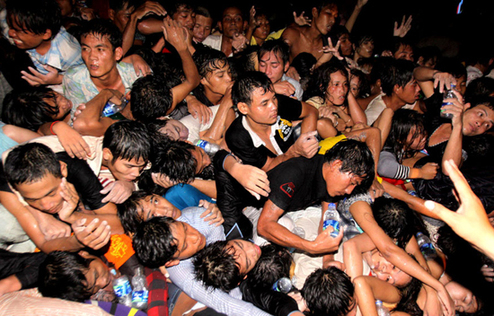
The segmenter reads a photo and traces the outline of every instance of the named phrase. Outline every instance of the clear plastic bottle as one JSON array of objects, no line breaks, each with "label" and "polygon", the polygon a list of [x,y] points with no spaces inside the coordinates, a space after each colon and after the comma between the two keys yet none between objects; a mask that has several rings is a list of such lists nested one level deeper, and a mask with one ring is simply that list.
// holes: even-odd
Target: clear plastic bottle
[{"label": "clear plastic bottle", "polygon": [[116,296],[117,296],[119,303],[129,307],[133,306],[132,305],[132,289],[129,280],[127,276],[123,275],[117,278],[117,273],[115,269],[111,269],[110,272],[116,277],[113,281],[113,288]]},{"label": "clear plastic bottle", "polygon": [[148,296],[149,292],[148,291],[146,279],[143,273],[143,267],[137,267],[134,275],[132,279],[132,285],[133,289],[132,296],[132,307],[143,310],[147,308]]},{"label": "clear plastic bottle", "polygon": [[290,279],[286,277],[282,277],[282,278],[276,281],[273,285],[272,289],[275,291],[285,293],[285,294],[289,292],[293,288],[292,283]]},{"label": "clear plastic bottle", "polygon": [[102,115],[104,117],[109,117],[118,113],[126,107],[126,106],[129,102],[124,96],[123,98],[122,96],[120,105],[115,104],[115,103],[110,100],[108,100],[103,110]]},{"label": "clear plastic bottle", "polygon": [[204,149],[205,152],[209,154],[214,154],[220,150],[220,146],[214,143],[209,142],[201,139],[199,139],[195,141],[194,144],[195,145],[203,149]]},{"label": "clear plastic bottle", "polygon": [[[443,101],[442,106],[453,104],[450,102],[446,102],[444,101],[445,99],[456,98],[456,96],[453,92],[454,89],[455,91],[456,86],[453,84],[451,84],[451,88],[443,93]],[[452,119],[453,115],[450,113],[444,113],[442,107],[441,110],[440,116],[444,118],[451,119]]]},{"label": "clear plastic bottle", "polygon": [[425,235],[421,232],[418,232],[416,236],[417,242],[421,251],[423,255],[426,260],[433,259],[437,257],[437,253],[430,239]]},{"label": "clear plastic bottle", "polygon": [[324,230],[330,226],[332,226],[334,230],[329,234],[333,237],[337,237],[339,233],[340,229],[340,223],[339,225],[340,217],[338,211],[337,211],[335,203],[329,203],[328,208],[324,214],[323,229]]},{"label": "clear plastic bottle", "polygon": [[390,316],[390,313],[387,307],[384,306],[382,301],[378,300],[376,300],[375,305],[376,303],[376,308],[378,316]]}]

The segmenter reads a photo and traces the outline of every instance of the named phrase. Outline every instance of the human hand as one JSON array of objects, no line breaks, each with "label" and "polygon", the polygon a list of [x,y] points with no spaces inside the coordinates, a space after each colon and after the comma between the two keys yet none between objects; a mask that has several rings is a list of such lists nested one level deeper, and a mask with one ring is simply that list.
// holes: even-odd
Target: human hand
[{"label": "human hand", "polygon": [[318,131],[310,131],[312,132],[307,132],[300,135],[300,136],[296,141],[294,145],[292,145],[294,148],[296,156],[302,156],[306,158],[311,158],[318,152],[319,148],[319,143],[316,136]]},{"label": "human hand", "polygon": [[150,67],[146,61],[140,56],[136,54],[134,54],[130,56],[136,75],[138,75],[142,74],[142,76],[146,76],[152,73],[152,71]]},{"label": "human hand", "polygon": [[58,138],[62,146],[69,156],[72,158],[76,157],[80,159],[87,159],[87,157],[91,155],[91,150],[86,142],[79,133],[64,122],[59,122],[53,125],[52,129]]},{"label": "human hand", "polygon": [[329,226],[319,234],[314,241],[311,242],[311,246],[308,252],[312,254],[320,254],[331,253],[337,251],[340,243],[343,237],[343,229],[340,225],[340,231],[336,237],[332,237],[331,234],[334,230],[333,226]]},{"label": "human hand", "polygon": [[75,222],[72,226],[76,239],[83,245],[92,249],[97,250],[105,246],[109,241],[111,237],[111,228],[106,221],[99,222],[101,221],[97,218],[93,219],[86,227],[87,218],[81,218]]},{"label": "human hand", "polygon": [[60,194],[64,201],[61,210],[57,213],[60,219],[65,222],[71,223],[75,221],[72,217],[73,213],[79,205],[79,197],[73,185],[67,181],[65,177],[61,180],[60,189],[61,187]]},{"label": "human hand", "polygon": [[232,44],[232,50],[237,52],[242,50],[246,48],[248,43],[247,39],[246,38],[243,34],[239,33],[235,33],[237,34],[234,34]]},{"label": "human hand", "polygon": [[39,214],[38,219],[37,217],[39,227],[44,236],[46,241],[70,236],[72,232],[70,226],[63,222],[57,219],[53,216],[51,214],[47,214],[42,212],[38,212]]},{"label": "human hand", "polygon": [[311,19],[306,16],[305,15],[305,11],[302,11],[300,15],[298,16],[297,17],[295,10],[293,13],[294,21],[297,25],[302,26],[306,25],[309,26],[311,25]]},{"label": "human hand", "polygon": [[481,267],[481,271],[484,277],[487,282],[494,282],[494,269],[492,266],[485,264]]},{"label": "human hand", "polygon": [[428,180],[430,180],[434,179],[437,173],[439,166],[437,163],[436,163],[431,162],[427,163],[420,168],[420,178]]},{"label": "human hand", "polygon": [[168,12],[164,9],[162,5],[157,2],[153,1],[146,1],[136,9],[132,14],[133,15],[139,20],[148,15],[150,15],[154,14],[160,16],[166,16]]},{"label": "human hand", "polygon": [[438,203],[429,200],[424,202],[424,206],[449,225],[458,235],[474,245],[482,249],[485,252],[490,250],[485,248],[489,243],[488,239],[494,235],[494,230],[490,223],[485,210],[480,200],[471,189],[466,180],[452,160],[448,160],[444,162],[444,169],[449,175],[454,184],[460,205],[456,212],[451,211],[442,205]]},{"label": "human hand", "polygon": [[170,179],[167,175],[159,173],[152,173],[152,178],[154,183],[164,188],[169,188],[177,184],[177,182],[175,181],[170,180]]},{"label": "human hand", "polygon": [[366,3],[367,5],[368,0],[358,0],[357,3],[356,7],[359,9],[361,9]]},{"label": "human hand", "polygon": [[433,75],[434,83],[434,88],[437,88],[439,85],[439,92],[442,93],[446,90],[450,90],[451,89],[451,85],[455,85],[456,87],[456,80],[454,76],[449,73],[445,72],[437,72]]},{"label": "human hand", "polygon": [[101,194],[107,194],[105,198],[101,199],[103,203],[112,202],[116,204],[120,204],[129,198],[134,190],[135,186],[133,182],[129,181],[116,180],[112,182],[100,191]]},{"label": "human hand", "polygon": [[207,106],[198,100],[194,97],[191,97],[187,99],[187,103],[188,111],[192,116],[193,118],[198,119],[201,124],[206,124],[212,119],[213,113],[212,115],[212,110]]},{"label": "human hand", "polygon": [[287,295],[294,299],[297,303],[299,311],[304,311],[307,309],[307,305],[305,300],[302,296],[300,292],[296,291],[292,291],[288,293],[287,294]]},{"label": "human hand", "polygon": [[442,305],[435,291],[431,288],[426,289],[426,297],[424,306],[423,310],[424,316],[438,316],[443,314],[442,309]]},{"label": "human hand", "polygon": [[380,182],[375,178],[374,178],[373,182],[370,188],[369,189],[369,193],[371,197],[372,201],[373,201],[377,198],[382,196],[383,195],[385,191],[384,188]]},{"label": "human hand", "polygon": [[301,78],[295,67],[289,67],[288,71],[286,73],[287,76],[296,80],[299,82],[300,82]]},{"label": "human hand", "polygon": [[332,42],[330,37],[328,37],[328,45],[323,47],[319,52],[328,53],[330,53],[334,56],[339,60],[343,60],[344,58],[340,55],[339,50],[340,45],[341,43],[339,39],[336,45],[337,46],[333,46]]},{"label": "human hand", "polygon": [[166,16],[163,20],[163,24],[162,28],[165,40],[169,42],[177,51],[182,51],[188,49],[187,42],[188,32],[186,28],[181,26],[176,21],[172,20],[170,16]]},{"label": "human hand", "polygon": [[411,14],[405,23],[405,15],[404,15],[401,22],[400,26],[398,26],[398,22],[396,20],[394,24],[393,36],[404,37],[408,32],[411,28],[412,18]]},{"label": "human hand", "polygon": [[199,205],[207,209],[200,215],[200,218],[202,218],[211,225],[216,224],[216,226],[220,226],[224,221],[224,219],[221,212],[218,207],[215,203],[211,203],[205,200],[201,200],[199,201]]},{"label": "human hand", "polygon": [[49,65],[42,65],[43,68],[49,72],[46,74],[41,74],[38,70],[34,68],[29,66],[28,68],[31,73],[29,73],[26,71],[21,71],[21,78],[25,80],[32,86],[48,85],[52,85],[61,84],[63,79],[63,75],[59,74],[59,70]]},{"label": "human hand", "polygon": [[333,111],[332,107],[326,106],[320,106],[318,110],[319,114],[319,118],[327,118],[331,120],[334,126],[337,126],[338,119],[334,114],[334,109]]},{"label": "human hand", "polygon": [[250,27],[253,31],[257,26],[258,28],[259,22],[256,20],[255,15],[256,13],[255,6],[252,6],[249,11],[249,29]]},{"label": "human hand", "polygon": [[266,172],[258,168],[251,165],[245,165],[241,163],[237,162],[232,167],[230,174],[235,179],[251,194],[258,200],[260,200],[261,196],[268,197],[270,192],[269,181]]},{"label": "human hand", "polygon": [[171,283],[171,280],[168,278],[170,277],[165,266],[161,266],[159,269],[162,274],[166,277],[168,283]]},{"label": "human hand", "polygon": [[[437,297],[439,300],[442,311],[442,314],[446,316],[454,316],[455,314],[455,307],[454,302],[448,292],[445,288],[445,287],[441,285],[441,288],[437,290]],[[434,314],[430,314],[428,315],[432,315]],[[441,313],[437,314],[440,315]],[[429,301],[429,299],[426,300]],[[425,313],[424,316],[426,316]],[[427,306],[427,301],[426,304]]]},{"label": "human hand", "polygon": [[464,112],[470,107],[470,103],[464,104],[463,97],[456,90],[452,90],[456,97],[457,98],[448,98],[443,100],[443,104],[441,108],[441,113],[452,114],[453,117],[451,119],[452,127],[461,129],[463,126],[463,122],[462,120]]},{"label": "human hand", "polygon": [[286,96],[293,97],[295,94],[296,89],[295,88],[292,84],[287,81],[279,81],[273,85],[274,89],[277,94],[281,94]]}]

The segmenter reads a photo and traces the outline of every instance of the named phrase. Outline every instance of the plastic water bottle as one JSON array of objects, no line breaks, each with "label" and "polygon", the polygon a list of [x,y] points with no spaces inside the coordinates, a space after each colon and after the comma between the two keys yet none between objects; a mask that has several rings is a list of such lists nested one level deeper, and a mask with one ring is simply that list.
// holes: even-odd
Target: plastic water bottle
[{"label": "plastic water bottle", "polygon": [[204,149],[205,152],[209,154],[214,154],[220,150],[220,146],[214,143],[209,142],[201,139],[199,139],[194,142],[194,144],[197,146],[203,149]]},{"label": "plastic water bottle", "polygon": [[276,281],[273,285],[272,289],[275,291],[285,293],[285,294],[289,292],[292,288],[292,283],[290,279],[286,277],[282,277],[282,278]]},{"label": "plastic water bottle", "polygon": [[137,267],[134,275],[132,279],[132,285],[133,289],[132,296],[132,307],[143,310],[147,308],[148,296],[149,292],[148,292],[146,279],[143,273],[142,267]]},{"label": "plastic water bottle", "polygon": [[[132,289],[128,278],[124,275],[121,276],[113,280],[113,288],[116,296],[117,296],[119,303],[129,307],[133,306],[132,305]],[[117,273],[115,269],[111,269],[110,271],[116,278],[117,274]]]},{"label": "plastic water bottle", "polygon": [[443,93],[443,102],[442,104],[440,116],[444,118],[451,119],[453,118],[453,115],[450,113],[444,113],[442,108],[443,106],[453,104],[450,102],[446,102],[444,101],[445,99],[456,98],[456,96],[453,92],[456,86],[453,84],[451,84],[451,88]]},{"label": "plastic water bottle", "polygon": [[377,314],[380,316],[390,316],[390,314],[389,309],[384,306],[382,301],[378,300],[377,299],[375,303],[376,305]]},{"label": "plastic water bottle", "polygon": [[427,236],[420,232],[418,232],[416,236],[419,247],[423,255],[426,260],[433,259],[437,257],[437,253],[431,241]]},{"label": "plastic water bottle", "polygon": [[332,226],[334,230],[332,231],[330,235],[334,238],[338,236],[340,229],[340,223],[339,225],[340,217],[338,211],[337,212],[335,203],[329,203],[329,204],[328,208],[324,214],[323,229],[324,230],[330,226]]},{"label": "plastic water bottle", "polygon": [[125,97],[121,97],[121,104],[119,105],[116,104],[110,100],[108,100],[103,110],[102,115],[104,117],[108,117],[116,114],[123,110],[129,102]]}]

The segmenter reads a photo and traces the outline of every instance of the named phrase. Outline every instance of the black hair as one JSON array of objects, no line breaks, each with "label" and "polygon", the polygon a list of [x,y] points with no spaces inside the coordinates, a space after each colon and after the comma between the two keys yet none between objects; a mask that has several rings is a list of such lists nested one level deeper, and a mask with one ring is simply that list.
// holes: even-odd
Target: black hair
[{"label": "black hair", "polygon": [[302,289],[301,293],[307,304],[309,311],[308,315],[322,315],[343,316],[347,314],[356,303],[353,298],[354,294],[354,287],[348,275],[342,271],[335,267],[330,267],[326,269],[318,269],[310,274],[306,280]]},{"label": "black hair", "polygon": [[374,41],[374,36],[370,34],[366,33],[361,33],[363,34],[352,34],[351,39],[351,40],[353,44],[356,48],[360,46],[364,43],[368,41]]},{"label": "black hair", "polygon": [[371,84],[375,84],[378,80],[382,80],[383,77],[390,74],[391,70],[394,60],[394,58],[390,57],[378,57],[380,58],[376,58],[369,76],[370,82]]},{"label": "black hair", "polygon": [[394,54],[403,46],[410,46],[414,51],[414,46],[413,46],[411,41],[410,41],[406,38],[402,37],[398,37],[394,36],[393,39],[391,49],[392,53]]},{"label": "black hair", "polygon": [[399,87],[405,87],[413,78],[413,73],[415,66],[413,62],[406,60],[398,59],[397,61],[396,58],[393,62],[389,72],[383,73],[381,79],[382,85],[381,83],[382,90],[387,96],[391,96],[394,91],[395,84]]},{"label": "black hair", "polygon": [[321,10],[325,8],[325,7],[336,8],[338,7],[337,2],[333,0],[318,0],[317,2],[316,0],[312,6],[313,7],[315,7],[320,14]]},{"label": "black hair", "polygon": [[312,71],[312,67],[316,64],[317,60],[312,54],[305,52],[301,52],[303,53],[299,53],[292,61],[290,65],[296,69],[302,80],[302,78],[307,78],[311,75]]},{"label": "black hair", "polygon": [[[24,89],[17,89],[13,90],[6,95],[3,102],[2,117],[2,121],[5,123],[25,128],[35,132],[45,123],[54,121],[54,119],[59,113],[59,109],[56,105],[56,93],[51,89],[45,86],[41,86],[39,87],[31,87]],[[54,102],[56,106],[54,106],[45,101],[50,100]]]},{"label": "black hair", "polygon": [[207,18],[211,18],[212,20],[212,15],[211,15],[209,10],[203,6],[198,6],[197,8],[196,6],[195,10],[196,16],[199,15],[203,16]]},{"label": "black hair", "polygon": [[228,58],[230,66],[232,79],[234,82],[238,77],[241,74],[248,71],[256,71],[258,60],[258,51],[260,50],[260,46],[256,45],[251,45],[253,46],[248,46],[243,50]]},{"label": "black hair", "polygon": [[394,154],[399,159],[397,160],[401,163],[403,159],[409,158],[416,152],[408,147],[411,145],[407,143],[410,132],[415,128],[414,133],[412,136],[412,141],[417,138],[420,137],[426,133],[425,126],[425,119],[424,115],[413,110],[409,109],[399,109],[394,113],[389,134],[382,149]]},{"label": "black hair", "polygon": [[347,28],[343,25],[336,25],[336,24],[332,26],[330,31],[327,36],[331,38],[332,45],[335,47],[341,36],[345,35],[346,34],[350,35],[350,33]]},{"label": "black hair", "polygon": [[465,95],[465,102],[470,102],[470,100],[480,96],[492,96],[494,93],[494,78],[483,76],[470,81],[466,88]]},{"label": "black hair", "polygon": [[50,174],[57,178],[62,178],[61,165],[54,152],[44,144],[36,143],[27,143],[15,147],[11,150],[6,159],[4,165],[4,172],[6,177],[10,184],[14,187],[19,184],[35,182],[39,181],[48,174]]},{"label": "black hair", "polygon": [[[419,307],[416,302],[420,291],[423,285],[421,281],[413,277],[412,278],[411,282],[399,289],[401,295],[401,299],[393,310],[394,311],[402,311],[407,313],[412,316],[419,316],[423,315],[423,311]],[[415,259],[412,255],[408,254],[411,256]]]},{"label": "black hair", "polygon": [[195,279],[203,282],[205,286],[216,289],[220,289],[228,293],[240,284],[244,276],[240,274],[239,268],[235,260],[235,256],[232,247],[227,245],[228,241],[224,240],[225,241],[217,241],[209,245],[196,254],[193,262],[194,266]]},{"label": "black hair", "polygon": [[286,248],[275,244],[268,244],[261,247],[261,255],[258,261],[252,270],[247,275],[247,281],[251,288],[256,289],[271,289],[274,283],[278,280],[284,277],[290,277],[290,269],[293,262],[293,258]]},{"label": "black hair", "polygon": [[349,172],[353,175],[364,178],[362,182],[358,187],[357,191],[364,190],[366,191],[370,186],[374,178],[374,168],[375,166],[372,154],[371,152],[365,143],[355,140],[347,139],[349,140],[341,141],[336,144],[325,153],[325,161],[328,163],[339,160],[342,164],[339,171],[343,173]]},{"label": "black hair", "polygon": [[[355,98],[364,98],[370,95],[371,90],[370,83],[368,77],[363,71],[356,68],[350,70],[351,77],[352,76],[356,76],[359,80],[359,89],[358,94]],[[350,80],[352,78],[349,78],[349,82]]]},{"label": "black hair", "polygon": [[224,66],[225,64],[228,65],[228,59],[226,55],[221,51],[214,49],[210,47],[205,46],[196,50],[193,56],[193,59],[196,66],[201,77],[204,78],[215,70],[217,70]]},{"label": "black hair", "polygon": [[109,0],[109,8],[115,11],[115,13],[116,13],[124,9],[126,4],[127,4],[127,8],[132,8],[132,7],[136,8],[138,3],[137,0]]},{"label": "black hair", "polygon": [[88,286],[85,275],[89,269],[89,265],[92,260],[84,258],[77,253],[62,251],[55,251],[48,254],[45,259],[41,264],[39,269],[38,286],[39,292],[45,297],[50,297],[79,302],[83,302],[91,297],[92,293]]},{"label": "black hair", "polygon": [[278,39],[276,40],[269,40],[264,42],[261,46],[258,52],[258,58],[259,62],[261,62],[261,58],[267,53],[272,52],[277,55],[279,55],[280,58],[283,63],[283,68],[289,61],[290,54],[289,51],[289,47],[287,43],[283,40],[282,39]]},{"label": "black hair", "polygon": [[327,62],[315,69],[312,76],[310,77],[307,88],[303,95],[303,99],[306,100],[312,97],[317,96],[324,98],[328,87],[331,81],[331,74],[339,72],[348,79],[348,74],[344,66],[339,60],[334,61],[332,60]]},{"label": "black hair", "polygon": [[141,215],[138,213],[141,208],[140,203],[147,197],[151,195],[151,194],[142,190],[138,190],[133,192],[129,198],[120,204],[116,204],[117,208],[117,214],[119,219],[126,234],[130,234],[135,233],[136,229],[140,224],[144,222]]},{"label": "black hair", "polygon": [[175,219],[168,217],[154,217],[138,225],[132,241],[135,252],[138,258],[143,265],[152,268],[157,268],[164,265],[172,259],[177,250],[176,240],[173,235],[169,224],[175,223]]},{"label": "black hair", "polygon": [[467,73],[466,68],[458,58],[448,58],[444,57],[440,59],[439,59],[436,65],[437,70],[450,73],[454,77],[458,79],[459,78],[463,77],[467,78]]},{"label": "black hair", "polygon": [[468,110],[472,109],[480,105],[483,105],[489,108],[494,111],[494,97],[488,96],[477,96],[479,97],[470,98],[470,103],[471,105],[469,109],[466,110]]},{"label": "black hair", "polygon": [[122,46],[122,34],[116,25],[107,20],[99,18],[91,20],[84,24],[81,30],[81,39],[87,36],[92,35],[98,38],[107,38],[112,46],[113,52],[117,48]]},{"label": "black hair", "polygon": [[373,214],[375,219],[378,224],[390,238],[394,240],[398,247],[404,249],[412,237],[416,235],[420,231],[425,231],[425,227],[422,221],[418,216],[416,212],[412,211],[405,202],[396,199],[381,197],[376,199],[372,206]]},{"label": "black hair", "polygon": [[273,85],[270,79],[264,73],[256,71],[250,71],[242,74],[237,78],[232,88],[232,97],[233,105],[236,107],[238,103],[243,102],[250,106],[252,101],[252,92],[258,88],[262,88],[264,91],[274,91]]},{"label": "black hair", "polygon": [[442,56],[442,55],[441,51],[438,46],[430,45],[431,46],[427,46],[421,47],[417,49],[417,53],[415,55],[417,60],[421,57],[422,57],[424,65],[427,61],[435,59],[436,57],[436,64],[437,66],[437,62]]},{"label": "black hair", "polygon": [[181,141],[169,141],[171,142],[156,144],[151,155],[151,160],[152,166],[149,172],[167,175],[171,181],[175,181],[179,183],[189,183],[195,178],[197,162],[191,152],[196,149],[194,145]]},{"label": "black hair", "polygon": [[61,10],[58,4],[55,0],[45,0],[41,1],[37,0],[18,0],[14,1],[7,1],[6,5],[7,15],[7,20],[10,27],[12,27],[14,20],[17,25],[25,31],[28,31],[38,35],[44,33],[47,29],[51,30],[52,34],[51,38],[53,39],[58,33],[62,25],[62,21]]},{"label": "black hair", "polygon": [[137,160],[142,159],[147,162],[149,159],[151,148],[151,143],[149,133],[145,125],[139,122],[130,120],[123,120],[111,124],[105,132],[103,139],[103,148],[108,148],[113,156],[112,162],[114,162],[119,158],[126,160],[130,160],[134,159]]},{"label": "black hair", "polygon": [[172,86],[170,86],[165,77],[159,74],[151,74],[137,79],[132,86],[131,93],[132,106],[131,109],[133,117],[140,122],[147,123],[151,121],[167,115],[173,103]]},{"label": "black hair", "polygon": [[172,16],[176,13],[177,13],[180,8],[184,8],[185,10],[189,10],[193,13],[194,9],[192,5],[189,2],[180,0],[172,3],[168,8],[167,6],[169,16],[171,17]]}]

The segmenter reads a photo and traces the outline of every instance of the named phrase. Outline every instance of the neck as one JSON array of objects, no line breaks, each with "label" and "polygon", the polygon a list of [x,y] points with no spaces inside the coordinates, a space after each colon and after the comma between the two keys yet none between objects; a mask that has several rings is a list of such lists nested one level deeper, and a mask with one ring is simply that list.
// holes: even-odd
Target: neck
[{"label": "neck", "polygon": [[394,95],[390,96],[385,95],[384,97],[383,95],[383,100],[387,108],[391,108],[394,112],[395,111],[399,109],[405,105],[405,103],[400,99]]},{"label": "neck", "polygon": [[313,22],[311,26],[304,29],[304,33],[308,39],[314,42],[321,40],[322,36],[323,36],[319,30],[317,28]]},{"label": "neck", "polygon": [[45,40],[35,49],[37,53],[41,54],[39,55],[44,55],[50,50],[51,46],[51,39],[49,40]]},{"label": "neck", "polygon": [[262,135],[269,135],[271,132],[271,125],[257,123],[255,122],[247,116],[246,115],[246,119],[247,123],[252,130],[253,131],[257,134],[261,136]]},{"label": "neck", "polygon": [[100,77],[91,77],[91,79],[99,91],[100,91],[104,89],[109,89],[120,90],[118,89],[122,84],[122,80],[119,73],[117,68],[115,64],[113,69],[107,74],[104,75]]},{"label": "neck", "polygon": [[206,88],[205,90],[204,88],[204,94],[210,102],[214,105],[215,105],[219,104],[221,99],[222,99],[223,95],[221,94],[216,93]]}]

